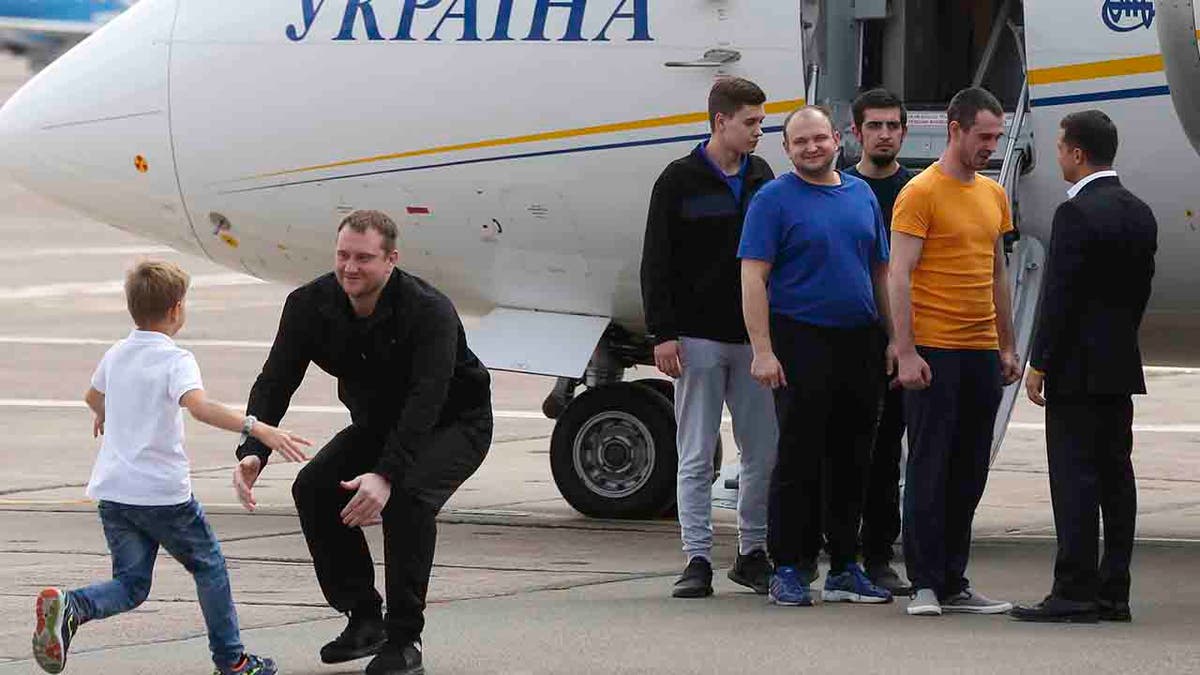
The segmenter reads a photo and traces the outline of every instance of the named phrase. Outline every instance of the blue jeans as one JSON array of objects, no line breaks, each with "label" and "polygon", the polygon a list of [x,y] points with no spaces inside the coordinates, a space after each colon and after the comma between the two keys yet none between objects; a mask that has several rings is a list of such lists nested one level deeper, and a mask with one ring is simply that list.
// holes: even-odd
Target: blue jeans
[{"label": "blue jeans", "polygon": [[225,561],[216,538],[199,503],[193,498],[186,503],[169,506],[138,506],[101,501],[98,508],[112,560],[113,580],[70,591],[68,595],[80,622],[110,617],[133,609],[146,600],[150,590],[155,560],[160,544],[192,574],[196,584],[199,603],[204,616],[214,663],[223,667],[235,665],[240,659],[243,649]]}]

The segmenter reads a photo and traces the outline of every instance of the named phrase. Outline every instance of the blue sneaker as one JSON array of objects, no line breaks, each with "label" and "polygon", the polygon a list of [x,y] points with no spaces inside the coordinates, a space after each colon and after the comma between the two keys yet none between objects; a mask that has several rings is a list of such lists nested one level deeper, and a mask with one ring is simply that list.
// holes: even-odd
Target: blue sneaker
[{"label": "blue sneaker", "polygon": [[66,592],[58,588],[46,588],[40,592],[35,604],[36,627],[32,640],[32,645],[35,659],[44,671],[51,673],[60,673],[64,670],[70,643],[79,626],[79,621],[72,601]]},{"label": "blue sneaker", "polygon": [[892,601],[892,596],[891,592],[872,583],[863,570],[857,563],[850,563],[841,574],[827,574],[822,596],[824,602],[880,603],[888,603]]},{"label": "blue sneaker", "polygon": [[277,675],[279,671],[277,665],[272,659],[244,653],[239,663],[229,667],[217,666],[212,675]]},{"label": "blue sneaker", "polygon": [[800,575],[796,568],[791,566],[782,566],[777,568],[771,578],[769,590],[769,601],[774,604],[784,606],[811,606],[812,602],[808,584],[801,580]]}]

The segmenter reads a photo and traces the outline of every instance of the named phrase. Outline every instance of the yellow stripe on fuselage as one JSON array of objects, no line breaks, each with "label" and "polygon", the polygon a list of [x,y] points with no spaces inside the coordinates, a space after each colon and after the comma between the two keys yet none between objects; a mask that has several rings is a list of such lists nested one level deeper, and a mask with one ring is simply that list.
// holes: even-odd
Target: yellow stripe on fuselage
[{"label": "yellow stripe on fuselage", "polygon": [[[694,112],[630,121],[604,124],[578,128],[543,132],[525,135],[484,140],[346,160],[257,175],[249,178],[265,178],[335,168],[460,151],[497,147],[594,135],[706,122],[709,116],[704,112]],[[768,114],[784,113],[805,104],[804,99],[793,99],[766,103],[764,107]]]},{"label": "yellow stripe on fuselage", "polygon": [[1111,77],[1151,73],[1160,71],[1164,68],[1162,55],[1157,54],[1126,58],[1043,68],[1031,70],[1029,74],[1029,82],[1033,85],[1041,85]]}]

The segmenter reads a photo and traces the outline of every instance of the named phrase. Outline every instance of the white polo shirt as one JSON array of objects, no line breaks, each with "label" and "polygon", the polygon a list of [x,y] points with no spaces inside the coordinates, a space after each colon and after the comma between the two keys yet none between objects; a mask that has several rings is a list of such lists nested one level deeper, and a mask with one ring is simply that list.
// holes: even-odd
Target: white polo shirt
[{"label": "white polo shirt", "polygon": [[180,398],[189,391],[203,388],[198,365],[192,353],[177,346],[169,336],[158,332],[133,330],[127,338],[116,343],[105,353],[92,377],[91,386],[105,395],[105,431],[101,447],[87,489],[89,498],[134,505],[161,506],[180,504],[190,500],[192,493],[188,458],[183,447],[184,429]]}]

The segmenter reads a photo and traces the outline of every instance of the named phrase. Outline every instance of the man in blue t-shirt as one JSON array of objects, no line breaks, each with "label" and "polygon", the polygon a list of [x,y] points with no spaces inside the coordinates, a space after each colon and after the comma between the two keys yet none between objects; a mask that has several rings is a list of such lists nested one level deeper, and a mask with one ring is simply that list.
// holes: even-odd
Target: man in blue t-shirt
[{"label": "man in blue t-shirt", "polygon": [[832,563],[821,596],[827,602],[890,602],[890,592],[871,583],[857,562],[857,541],[864,491],[883,390],[880,372],[891,367],[886,335],[888,320],[886,285],[889,234],[876,197],[865,182],[832,169],[841,139],[826,111],[808,105],[790,114],[784,123],[784,147],[795,169],[761,188],[748,209],[738,255],[742,260],[743,311],[753,350],[752,377],[774,389],[780,436],[768,505],[768,549],[776,567],[769,588],[770,601],[784,605],[810,605],[809,583],[816,578],[816,564],[824,533]]}]

